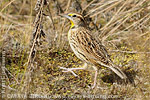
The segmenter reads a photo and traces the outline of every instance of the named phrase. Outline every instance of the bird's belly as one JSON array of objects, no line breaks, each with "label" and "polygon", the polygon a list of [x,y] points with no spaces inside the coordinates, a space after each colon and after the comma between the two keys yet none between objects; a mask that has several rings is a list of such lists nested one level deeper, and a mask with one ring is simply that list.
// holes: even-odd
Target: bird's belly
[{"label": "bird's belly", "polygon": [[72,43],[69,43],[71,48],[75,54],[80,60],[85,61],[87,60],[82,52],[80,51],[79,50],[76,46],[75,48]]}]

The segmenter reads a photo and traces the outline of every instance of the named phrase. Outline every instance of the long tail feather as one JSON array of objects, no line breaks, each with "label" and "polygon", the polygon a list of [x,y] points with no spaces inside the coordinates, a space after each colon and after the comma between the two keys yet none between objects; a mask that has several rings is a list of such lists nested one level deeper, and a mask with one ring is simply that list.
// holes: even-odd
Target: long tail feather
[{"label": "long tail feather", "polygon": [[121,71],[121,69],[116,66],[111,67],[113,66],[108,67],[113,71],[122,79],[127,79],[127,77],[123,71]]},{"label": "long tail feather", "polygon": [[110,69],[114,72],[122,79],[127,79],[127,77],[123,71],[120,71],[122,70],[118,67],[114,65],[111,66],[104,64],[103,63],[98,61],[99,64]]}]

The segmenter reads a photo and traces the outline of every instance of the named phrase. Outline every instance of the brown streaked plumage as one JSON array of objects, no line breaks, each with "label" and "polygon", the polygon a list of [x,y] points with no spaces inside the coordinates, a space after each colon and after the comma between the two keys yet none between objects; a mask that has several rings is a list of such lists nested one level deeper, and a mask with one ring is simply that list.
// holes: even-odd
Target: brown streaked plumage
[{"label": "brown streaked plumage", "polygon": [[68,33],[68,37],[69,43],[72,49],[76,56],[84,62],[85,62],[84,68],[72,68],[68,69],[64,68],[61,67],[61,68],[66,70],[66,72],[70,71],[71,72],[75,75],[77,75],[71,71],[74,71],[72,70],[85,69],[86,66],[87,68],[87,64],[92,64],[95,71],[95,75],[93,88],[94,88],[96,84],[97,72],[97,68],[99,68],[99,66],[103,66],[108,68],[112,70],[114,72],[122,79],[127,79],[127,76],[122,72],[120,68],[115,65],[114,65],[109,56],[106,49],[102,44],[101,42],[97,40],[91,35],[90,31],[86,26],[86,24],[82,15],[75,13],[70,13],[68,14],[63,16],[69,19],[71,23],[71,27]]}]

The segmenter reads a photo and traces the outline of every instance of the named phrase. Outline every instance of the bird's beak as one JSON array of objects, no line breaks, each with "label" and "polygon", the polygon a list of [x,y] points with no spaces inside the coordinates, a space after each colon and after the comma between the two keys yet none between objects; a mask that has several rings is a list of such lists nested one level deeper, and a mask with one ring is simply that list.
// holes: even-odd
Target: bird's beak
[{"label": "bird's beak", "polygon": [[59,14],[59,16],[64,17],[65,17],[71,20],[71,17],[66,14]]},{"label": "bird's beak", "polygon": [[60,14],[60,16],[65,17],[70,20],[71,24],[71,28],[74,27],[74,23],[72,18],[66,14]]}]

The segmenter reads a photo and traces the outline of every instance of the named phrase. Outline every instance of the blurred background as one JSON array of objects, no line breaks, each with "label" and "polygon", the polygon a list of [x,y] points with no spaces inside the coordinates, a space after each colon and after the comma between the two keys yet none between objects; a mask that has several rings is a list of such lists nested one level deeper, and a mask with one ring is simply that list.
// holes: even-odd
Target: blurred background
[{"label": "blurred background", "polygon": [[[42,9],[39,10],[37,6],[41,6],[40,0],[0,0],[0,60],[2,63],[2,54],[5,50],[5,59],[6,95],[10,93],[27,93],[31,94],[63,96],[86,95],[117,95],[119,99],[125,99],[146,100],[150,99],[150,0],[45,0]],[[60,17],[59,14],[66,13],[69,12],[76,12],[81,13],[85,18],[93,36],[97,37],[106,47],[111,57],[115,64],[119,65],[123,71],[127,74],[131,81],[126,84],[119,79],[114,73],[107,69],[99,71],[97,83],[97,88],[92,90],[88,88],[93,84],[93,76],[95,74],[88,71],[81,71],[74,72],[80,76],[75,78],[71,73],[63,73],[59,66],[70,68],[75,67],[81,67],[82,63],[74,54],[70,48],[68,42],[67,37],[67,33],[70,26],[70,22],[66,19]],[[40,37],[34,49],[35,54],[30,57],[30,55],[34,41],[34,35],[36,27],[38,21],[43,34]],[[38,19],[38,16],[42,17],[40,22]],[[38,15],[38,12],[42,13],[42,16]],[[30,68],[29,66],[28,62],[30,62]]]}]

